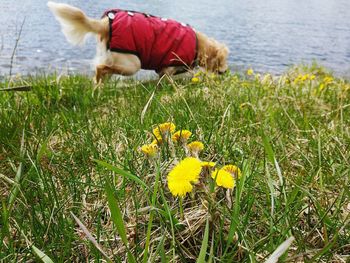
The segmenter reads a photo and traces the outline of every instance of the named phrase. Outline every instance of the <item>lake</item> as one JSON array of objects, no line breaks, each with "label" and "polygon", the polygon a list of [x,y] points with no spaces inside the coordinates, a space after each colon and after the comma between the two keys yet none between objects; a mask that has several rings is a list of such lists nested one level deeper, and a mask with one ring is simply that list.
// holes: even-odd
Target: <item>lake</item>
[{"label": "lake", "polygon": [[[315,61],[329,68],[339,75],[350,76],[350,0],[239,0],[193,1],[183,0],[171,1],[153,0],[113,1],[109,0],[99,1],[75,0],[67,0],[66,3],[79,7],[88,15],[96,18],[100,17],[104,10],[113,7],[124,9],[141,11],[191,24],[196,30],[201,31],[227,44],[230,49],[229,61],[232,68],[245,69],[251,66],[257,71],[274,73],[278,74],[286,70],[290,65],[298,63],[311,63]],[[95,52],[95,38],[90,38],[84,47],[73,47],[65,39],[57,22],[47,8],[45,0],[0,0],[0,75],[8,75],[11,67],[11,56],[24,18],[25,20],[13,63],[12,72],[22,74],[57,71],[66,73],[77,72],[92,74],[91,62]]]}]

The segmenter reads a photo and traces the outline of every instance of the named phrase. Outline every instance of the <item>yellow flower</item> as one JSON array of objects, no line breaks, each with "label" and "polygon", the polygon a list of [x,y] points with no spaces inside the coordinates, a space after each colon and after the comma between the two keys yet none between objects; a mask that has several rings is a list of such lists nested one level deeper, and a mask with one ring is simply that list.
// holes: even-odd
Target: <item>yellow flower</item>
[{"label": "yellow flower", "polygon": [[192,187],[191,183],[195,183],[198,182],[199,177],[201,170],[201,161],[196,158],[191,157],[187,157],[175,166],[169,173],[167,177],[168,187],[173,196],[185,196],[187,193],[192,191]]},{"label": "yellow flower", "polygon": [[225,165],[222,169],[228,172],[234,176],[236,178],[240,178],[242,175],[240,168],[234,165]]},{"label": "yellow flower", "polygon": [[154,157],[157,154],[158,150],[158,146],[155,144],[151,143],[151,144],[144,145],[141,147],[141,151],[146,155],[150,157]]},{"label": "yellow flower", "polygon": [[192,83],[198,83],[199,82],[199,78],[197,77],[193,77],[191,80]]},{"label": "yellow flower", "polygon": [[173,133],[176,127],[172,122],[165,122],[167,123],[160,124],[155,128],[153,129],[153,133],[157,139],[163,138],[164,137],[169,133]]},{"label": "yellow flower", "polygon": [[160,145],[163,143],[163,139],[160,137],[155,137],[157,138],[153,140],[151,144]]},{"label": "yellow flower", "polygon": [[186,142],[188,139],[192,134],[189,130],[181,130],[176,132],[175,132],[172,137],[172,139],[175,143],[175,141],[180,142]]},{"label": "yellow flower", "polygon": [[173,196],[177,196],[184,197],[186,194],[191,192],[193,188],[192,184],[188,181],[184,180],[178,180],[168,179],[168,187],[170,191]]},{"label": "yellow flower", "polygon": [[201,167],[205,167],[212,168],[217,164],[215,162],[207,161],[202,161],[201,165],[203,166]]},{"label": "yellow flower", "polygon": [[313,73],[310,77],[310,80],[314,80],[316,77]]},{"label": "yellow flower", "polygon": [[323,81],[326,85],[332,83],[334,79],[332,77],[328,76],[326,76],[323,80]]},{"label": "yellow flower", "polygon": [[309,74],[304,74],[306,75],[301,76],[301,81],[305,81],[309,79]]},{"label": "yellow flower", "polygon": [[247,73],[248,76],[250,76],[254,74],[254,72],[252,68],[249,68],[246,73]]},{"label": "yellow flower", "polygon": [[321,83],[319,87],[319,91],[321,91],[325,88],[325,84],[323,83]]},{"label": "yellow flower", "polygon": [[199,71],[195,73],[194,76],[194,77],[198,77],[204,73],[201,71]]},{"label": "yellow flower", "polygon": [[222,169],[218,170],[219,169],[215,169],[212,173],[211,176],[215,181],[217,185],[228,189],[232,189],[235,185],[234,179],[232,175],[228,172]]},{"label": "yellow flower", "polygon": [[189,143],[187,146],[188,150],[194,154],[194,155],[198,155],[198,153],[204,149],[204,147],[203,143],[198,141],[196,141]]}]

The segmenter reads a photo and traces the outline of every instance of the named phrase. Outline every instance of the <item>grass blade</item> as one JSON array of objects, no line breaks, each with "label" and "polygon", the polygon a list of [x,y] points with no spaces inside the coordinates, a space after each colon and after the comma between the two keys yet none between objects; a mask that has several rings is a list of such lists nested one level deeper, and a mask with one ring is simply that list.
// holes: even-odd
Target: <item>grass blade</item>
[{"label": "grass blade", "polygon": [[121,211],[114,196],[114,193],[112,188],[109,182],[107,181],[106,180],[105,188],[106,196],[107,194],[108,205],[110,209],[111,213],[111,217],[114,224],[117,229],[117,231],[123,242],[127,247],[128,244],[127,237],[122,215]]},{"label": "grass blade", "polygon": [[278,262],[278,260],[288,249],[294,240],[295,239],[292,235],[292,237],[290,237],[286,240],[279,246],[278,247],[268,259],[265,263],[274,263]]},{"label": "grass blade", "polygon": [[146,263],[148,259],[148,255],[149,251],[148,252],[150,241],[151,235],[151,231],[153,224],[153,219],[154,213],[153,208],[155,208],[155,204],[156,202],[159,184],[161,172],[160,171],[160,164],[157,164],[157,169],[154,187],[152,197],[152,209],[150,210],[150,214],[148,223],[147,230],[145,245],[144,253],[143,258],[143,262]]},{"label": "grass blade", "polygon": [[45,263],[54,263],[51,259],[51,258],[46,255],[46,254],[36,247],[37,246],[32,245],[32,249],[34,253],[38,256],[41,261]]},{"label": "grass blade", "polygon": [[196,263],[205,263],[205,259],[208,245],[209,233],[209,222],[208,217],[207,220],[204,235],[200,251],[199,255],[197,259]]},{"label": "grass blade", "polygon": [[129,250],[128,246],[128,242],[122,214],[117,202],[116,198],[114,196],[114,192],[109,181],[107,178],[105,186],[105,190],[107,197],[108,205],[111,212],[111,217],[114,224],[117,230],[117,231],[128,251],[127,253],[128,257],[128,262],[136,262],[135,258],[133,256]]},{"label": "grass blade", "polygon": [[108,256],[102,249],[101,247],[92,235],[85,226],[79,219],[79,218],[74,215],[75,214],[71,212],[71,214],[74,219],[79,226],[82,230],[86,236],[90,241],[100,252],[106,259],[108,262],[112,262],[112,261]]},{"label": "grass blade", "polygon": [[141,185],[144,189],[148,189],[148,186],[138,177],[124,170],[110,164],[109,164],[106,162],[95,159],[93,159],[97,164],[108,169],[109,170],[121,175]]}]

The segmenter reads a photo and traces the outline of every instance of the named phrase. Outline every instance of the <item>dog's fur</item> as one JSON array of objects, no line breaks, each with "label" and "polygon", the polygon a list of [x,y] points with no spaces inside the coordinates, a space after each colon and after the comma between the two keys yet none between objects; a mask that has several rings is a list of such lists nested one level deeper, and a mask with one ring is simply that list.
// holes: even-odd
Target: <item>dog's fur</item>
[{"label": "dog's fur", "polygon": [[[128,76],[135,74],[141,67],[141,62],[137,56],[133,54],[128,54],[110,51],[106,49],[109,36],[109,22],[107,16],[100,19],[93,19],[86,16],[83,11],[75,7],[65,4],[60,3],[48,2],[47,5],[61,25],[62,30],[68,41],[74,45],[80,45],[84,43],[85,38],[88,33],[93,33],[98,36],[97,51],[95,62],[96,70],[95,81],[100,82],[105,75],[118,74]],[[227,58],[229,51],[225,44],[220,43],[213,39],[208,37],[204,34],[196,31],[198,43],[197,57],[199,66],[205,68],[208,72],[223,73],[228,69],[227,62]],[[178,73],[180,67],[165,67],[157,74],[161,75],[165,74],[172,75]]]}]

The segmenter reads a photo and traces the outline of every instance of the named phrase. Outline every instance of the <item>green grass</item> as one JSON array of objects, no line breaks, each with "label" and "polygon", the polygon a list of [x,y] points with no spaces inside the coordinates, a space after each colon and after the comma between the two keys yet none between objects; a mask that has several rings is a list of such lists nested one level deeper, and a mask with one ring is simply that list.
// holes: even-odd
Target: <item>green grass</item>
[{"label": "green grass", "polygon": [[[281,76],[233,74],[216,77],[201,74],[199,83],[191,83],[190,79],[136,82],[111,80],[96,88],[87,76],[58,77],[54,75],[29,77],[17,80],[16,85],[26,84],[33,87],[29,92],[0,92],[0,180],[1,216],[0,261],[9,262],[38,261],[40,257],[45,262],[76,262],[105,260],[115,262],[196,262],[251,262],[265,261],[279,245],[291,236],[296,237],[288,252],[281,257],[280,262],[345,262],[350,258],[350,83],[340,78],[326,79],[331,75],[318,66],[306,67],[301,66],[292,69]],[[140,150],[141,145],[152,142],[152,127],[167,121],[175,122],[177,129],[187,129],[193,132],[192,138],[203,142],[206,148],[199,156],[201,160],[212,160],[220,165],[237,164],[244,174],[230,194],[220,188],[214,188],[211,179],[206,179],[215,192],[211,193],[195,185],[194,191],[183,199],[181,216],[179,199],[173,198],[167,187],[166,177],[174,162],[171,152],[165,146],[158,161],[147,160]],[[186,155],[181,149],[177,149],[176,156],[180,160]],[[301,79],[306,73],[315,75],[315,79]],[[77,217],[85,228],[80,226],[73,215]],[[1,87],[8,87],[5,81]]]}]

